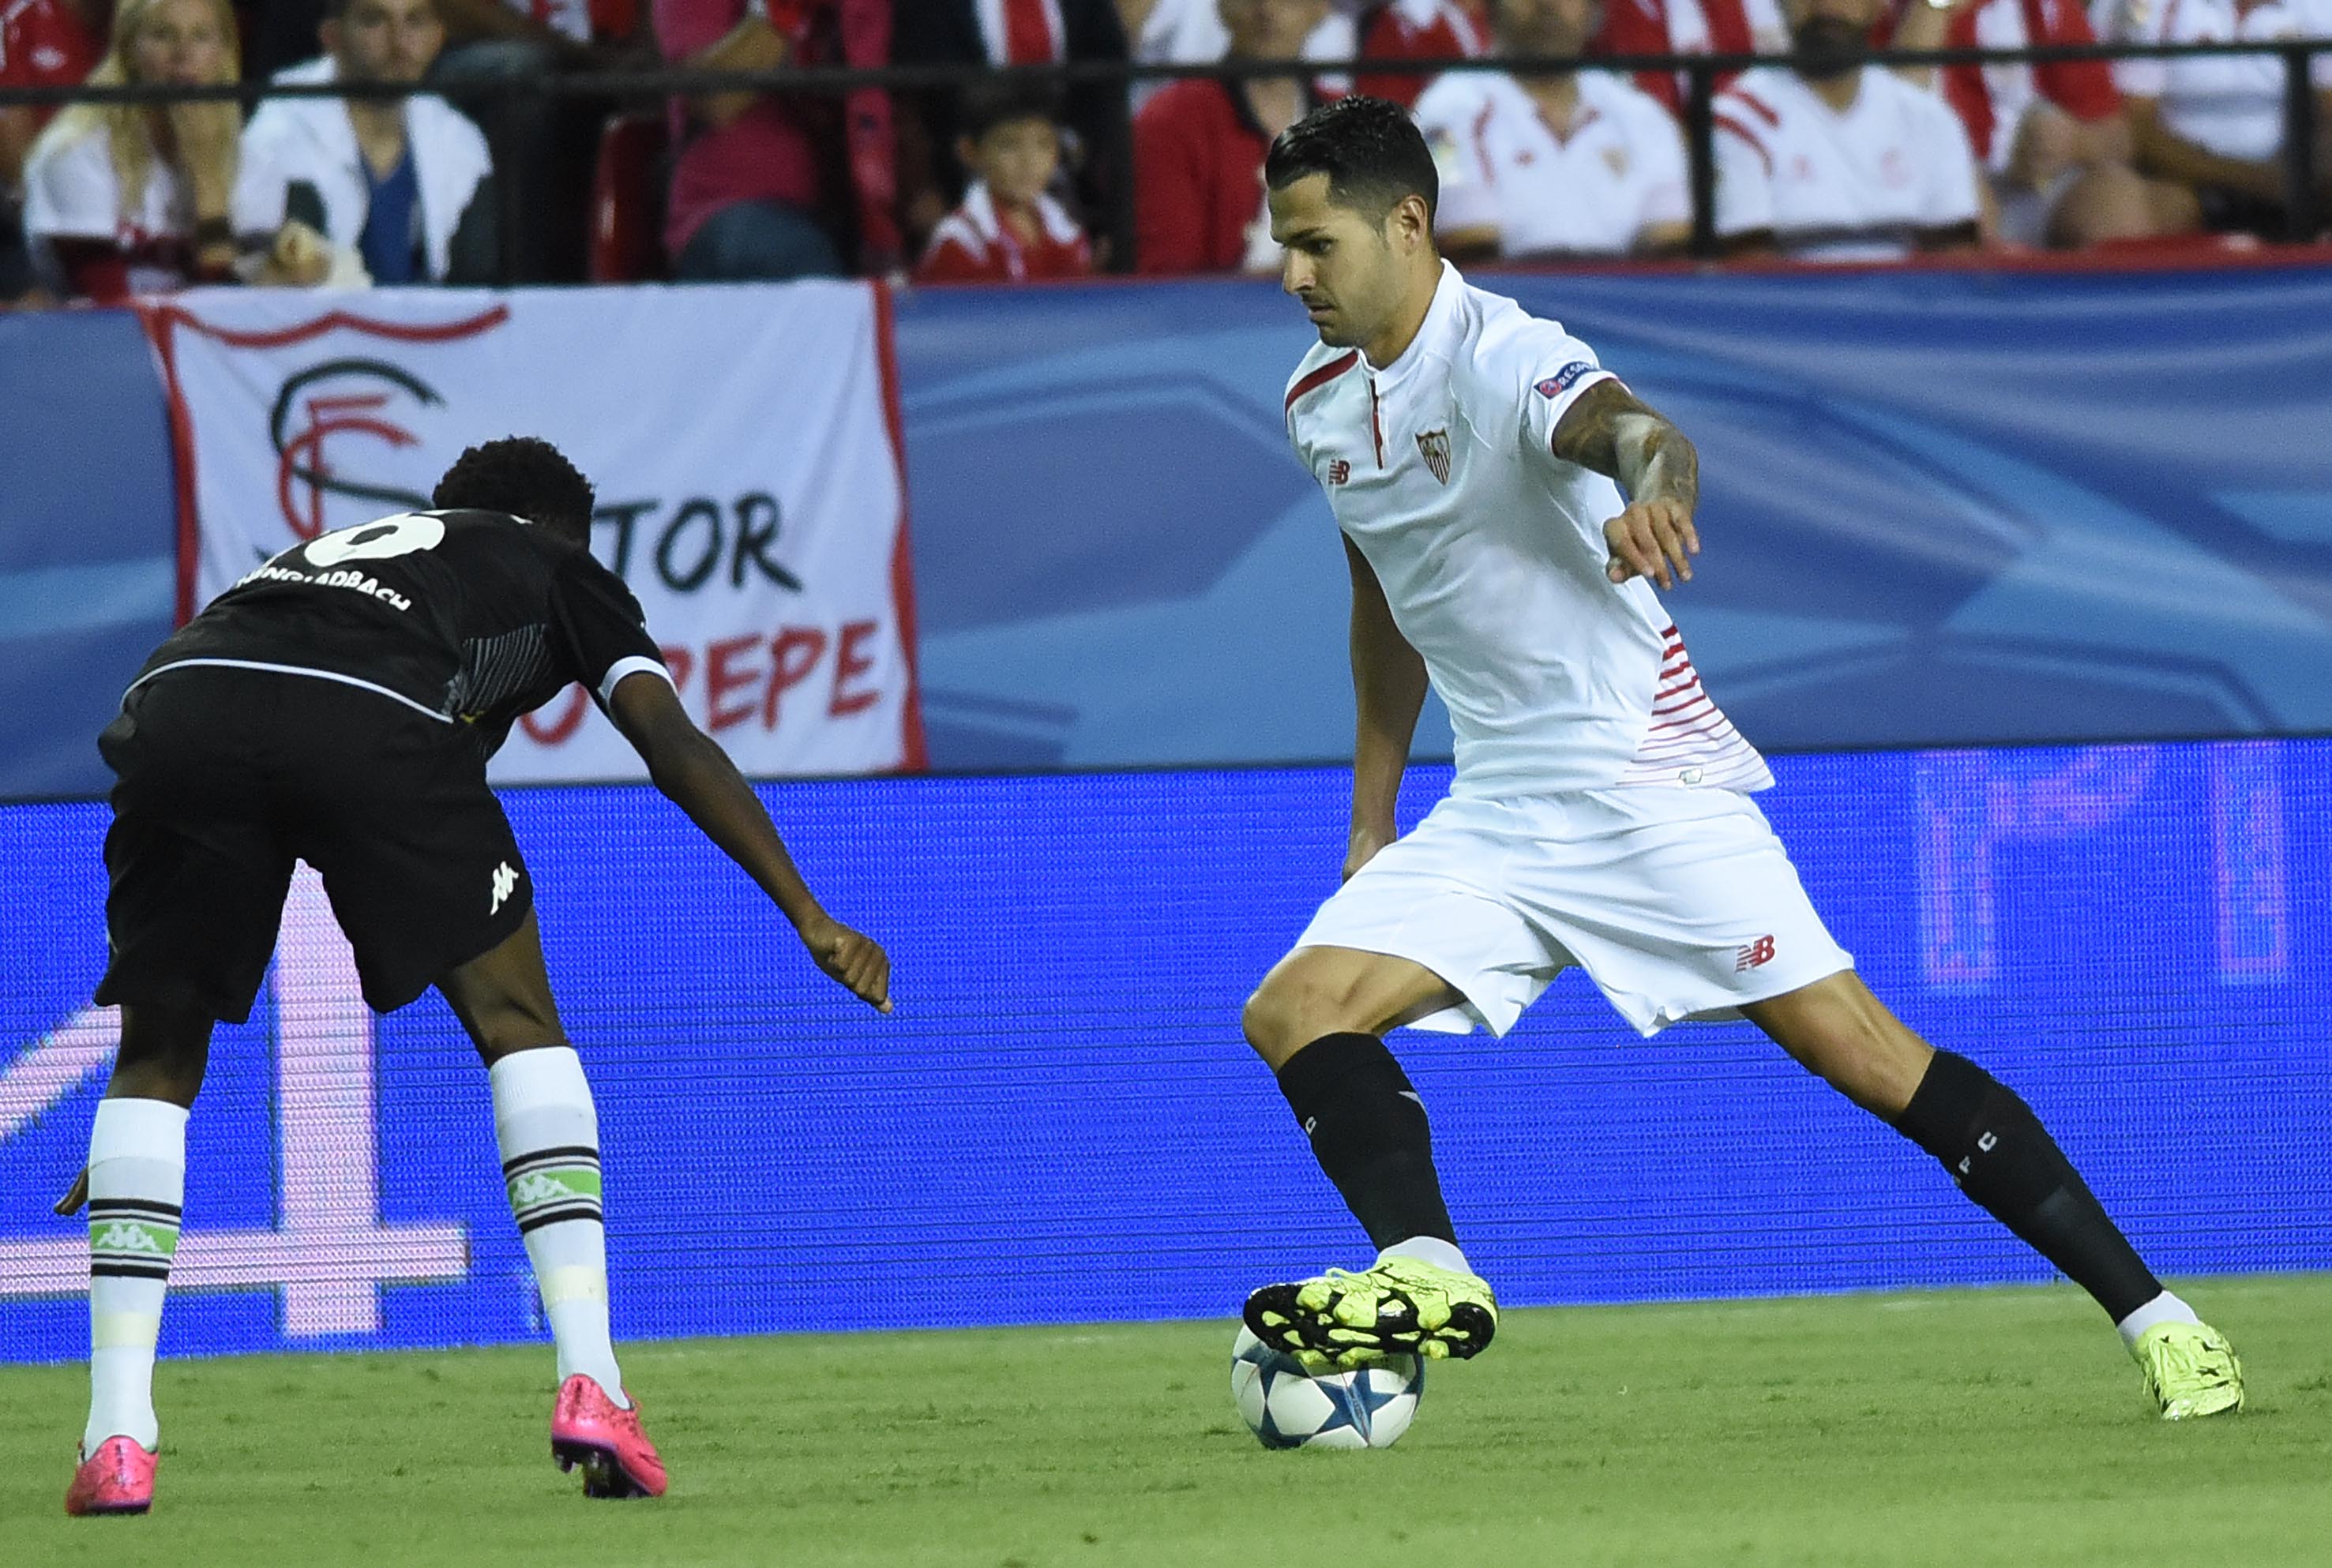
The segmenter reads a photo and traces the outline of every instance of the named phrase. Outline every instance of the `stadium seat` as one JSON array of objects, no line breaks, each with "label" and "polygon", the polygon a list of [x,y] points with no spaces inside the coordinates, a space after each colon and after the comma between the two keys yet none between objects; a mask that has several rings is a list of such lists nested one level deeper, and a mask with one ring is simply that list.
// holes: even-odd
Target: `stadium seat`
[{"label": "stadium seat", "polygon": [[595,169],[588,263],[588,281],[596,283],[639,282],[662,278],[665,270],[661,234],[668,127],[662,113],[620,113],[610,117],[602,129]]}]

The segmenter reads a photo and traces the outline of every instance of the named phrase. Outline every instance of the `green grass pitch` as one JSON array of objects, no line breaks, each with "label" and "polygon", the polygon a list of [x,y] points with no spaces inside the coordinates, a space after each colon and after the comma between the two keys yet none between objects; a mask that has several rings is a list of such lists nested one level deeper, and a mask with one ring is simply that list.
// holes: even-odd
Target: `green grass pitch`
[{"label": "green grass pitch", "polygon": [[1417,1426],[1386,1453],[1265,1452],[1240,1426],[1228,1393],[1229,1322],[647,1343],[628,1347],[625,1364],[675,1479],[662,1503],[588,1503],[547,1458],[548,1348],[166,1362],[157,1383],[167,1438],[156,1513],[144,1519],[67,1521],[60,1506],[85,1391],[80,1367],[0,1369],[0,1555],[12,1564],[961,1564],[989,1568],[1604,1565],[2261,1566],[2332,1563],[2332,1275],[2197,1281],[2187,1293],[2244,1353],[2252,1403],[2239,1418],[2168,1427],[2150,1418],[2134,1369],[2088,1303],[2067,1287],[1510,1313],[1481,1362],[1433,1371]]}]

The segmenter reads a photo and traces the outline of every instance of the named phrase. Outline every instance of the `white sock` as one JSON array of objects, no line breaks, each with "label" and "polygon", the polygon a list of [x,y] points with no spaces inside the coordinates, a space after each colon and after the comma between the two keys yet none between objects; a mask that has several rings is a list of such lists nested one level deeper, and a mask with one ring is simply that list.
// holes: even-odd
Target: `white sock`
[{"label": "white sock", "polygon": [[1431,1237],[1413,1237],[1394,1243],[1383,1248],[1379,1255],[1378,1263],[1392,1257],[1405,1257],[1427,1263],[1450,1271],[1471,1275],[1472,1271],[1460,1249],[1452,1242]]},{"label": "white sock", "polygon": [[2175,1295],[2165,1290],[2117,1324],[2117,1327],[2126,1345],[2134,1350],[2139,1339],[2153,1327],[2167,1323],[2197,1324],[2201,1321],[2190,1306]]},{"label": "white sock", "polygon": [[594,1105],[577,1051],[563,1046],[519,1051],[498,1061],[490,1071],[498,1144],[511,1207],[529,1255],[557,1349],[558,1375],[561,1383],[578,1372],[591,1377],[617,1404],[629,1408],[610,1337],[597,1127]]},{"label": "white sock", "polygon": [[158,1425],[151,1397],[152,1374],[168,1273],[181,1227],[187,1109],[155,1099],[108,1098],[99,1105],[89,1149],[89,1229],[91,1251],[91,1401],[81,1445],[84,1458],[112,1436],[128,1435],[149,1451],[158,1447]]}]

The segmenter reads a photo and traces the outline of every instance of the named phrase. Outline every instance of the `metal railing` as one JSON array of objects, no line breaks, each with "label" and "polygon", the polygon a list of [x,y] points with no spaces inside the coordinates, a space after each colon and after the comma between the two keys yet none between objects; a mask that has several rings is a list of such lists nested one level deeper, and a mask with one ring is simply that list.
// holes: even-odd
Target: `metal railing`
[{"label": "metal railing", "polygon": [[[817,66],[751,72],[711,72],[678,69],[603,71],[410,85],[251,82],[207,87],[167,86],[0,88],[0,106],[235,100],[248,107],[268,98],[394,99],[414,93],[441,93],[471,104],[502,100],[660,101],[671,96],[742,91],[834,95],[869,88],[901,93],[951,89],[999,79],[1052,87],[1285,77],[1436,76],[1451,72],[1497,72],[1525,75],[1578,70],[1674,73],[1687,79],[1682,120],[1690,161],[1691,255],[1711,260],[1724,253],[1715,222],[1714,108],[1719,79],[1760,65],[1789,66],[1788,54],[1613,54],[1582,59],[1508,56],[1430,61],[1226,61],[1189,65],[1077,61],[1047,66],[894,65],[877,68]],[[1868,52],[1861,60],[1888,66],[1933,67],[2141,59],[2276,57],[2283,72],[2281,148],[2284,239],[2312,241],[2324,226],[2318,186],[2318,95],[2309,78],[2313,57],[2332,49],[2329,38],[2171,44],[2108,43]],[[1131,268],[1134,250],[1130,107],[1119,116],[1108,146],[1085,150],[1098,165],[1108,204],[1100,226],[1117,268]],[[505,209],[502,233],[509,235],[525,215]],[[515,200],[519,182],[503,180],[504,201]]]}]

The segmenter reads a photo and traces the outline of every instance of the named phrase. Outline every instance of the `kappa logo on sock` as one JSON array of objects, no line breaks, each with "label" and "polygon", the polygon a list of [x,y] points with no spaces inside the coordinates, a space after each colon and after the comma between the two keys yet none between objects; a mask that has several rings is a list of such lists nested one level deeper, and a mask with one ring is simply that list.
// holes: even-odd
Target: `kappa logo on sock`
[{"label": "kappa logo on sock", "polygon": [[511,1198],[514,1205],[528,1206],[562,1200],[579,1196],[591,1196],[579,1183],[572,1184],[555,1174],[537,1171],[519,1178],[511,1184]]},{"label": "kappa logo on sock", "polygon": [[116,1252],[141,1253],[156,1256],[167,1256],[167,1250],[149,1229],[143,1225],[117,1221],[108,1223],[102,1231],[92,1235],[91,1246],[95,1248]]},{"label": "kappa logo on sock", "polygon": [[519,879],[519,873],[505,861],[498,865],[492,876],[492,898],[489,914],[498,913],[515,888]]},{"label": "kappa logo on sock", "polygon": [[1738,948],[1736,954],[1735,973],[1744,972],[1764,965],[1775,956],[1775,938],[1768,933]]}]

